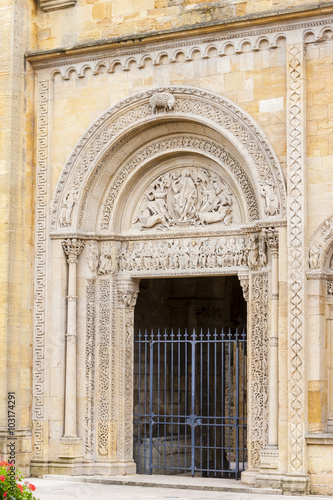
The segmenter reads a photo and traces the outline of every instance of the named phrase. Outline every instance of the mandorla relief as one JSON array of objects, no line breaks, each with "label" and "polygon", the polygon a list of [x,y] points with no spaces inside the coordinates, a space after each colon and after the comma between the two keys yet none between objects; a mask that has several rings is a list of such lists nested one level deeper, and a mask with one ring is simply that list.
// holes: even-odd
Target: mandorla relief
[{"label": "mandorla relief", "polygon": [[119,250],[118,261],[118,271],[150,271],[182,269],[232,268],[237,267],[248,267],[253,270],[261,269],[267,264],[266,251],[264,239],[255,234],[251,234],[247,237],[222,237],[215,239],[210,238],[190,239],[181,239],[150,241],[123,242]]},{"label": "mandorla relief", "polygon": [[232,214],[233,194],[229,187],[215,174],[210,173],[205,168],[179,168],[161,175],[158,179],[151,183],[144,196],[144,201],[138,213],[134,218],[133,223],[142,230],[151,228],[164,229],[172,227],[183,227],[196,226],[217,223],[228,225],[232,223]]}]

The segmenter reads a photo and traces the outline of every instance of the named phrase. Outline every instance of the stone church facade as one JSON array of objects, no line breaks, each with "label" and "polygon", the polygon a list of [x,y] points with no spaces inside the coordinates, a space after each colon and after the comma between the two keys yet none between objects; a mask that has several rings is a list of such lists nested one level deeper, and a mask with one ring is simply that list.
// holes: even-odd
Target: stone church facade
[{"label": "stone church facade", "polygon": [[89,475],[135,474],[133,446],[134,374],[138,361],[133,345],[142,283],[168,280],[236,277],[246,303],[247,351],[246,369],[247,465],[241,476],[244,483],[291,492],[333,493],[333,165],[333,1],[298,0],[208,2],[161,0],[125,2],[118,0],[1,0],[1,173],[2,229],[0,239],[2,260],[1,301],[1,390],[0,453],[6,455],[9,448],[7,397],[10,391],[16,396],[16,462],[26,473],[40,476],[44,474]]}]

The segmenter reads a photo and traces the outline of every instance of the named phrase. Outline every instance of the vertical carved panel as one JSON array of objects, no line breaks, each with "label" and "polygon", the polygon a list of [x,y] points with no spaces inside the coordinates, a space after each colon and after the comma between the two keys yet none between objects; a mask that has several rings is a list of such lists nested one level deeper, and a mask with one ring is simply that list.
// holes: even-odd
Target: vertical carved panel
[{"label": "vertical carved panel", "polygon": [[132,414],[133,416],[133,359],[134,351],[133,353],[134,340],[133,336],[134,328],[134,309],[128,307],[126,310],[125,337],[125,385],[124,389],[125,403],[125,413],[126,417],[125,428],[125,439],[124,450],[125,458],[132,459],[133,423]]},{"label": "vertical carved panel", "polygon": [[113,279],[112,282],[112,296],[111,300],[112,306],[111,319],[112,317],[111,336],[111,358],[110,375],[111,379],[110,396],[110,420],[111,418],[110,427],[110,458],[115,460],[117,452],[117,429],[116,425],[117,415],[116,408],[117,410],[116,387],[116,339],[115,325],[116,303],[116,297],[115,284]]},{"label": "vertical carved panel", "polygon": [[303,337],[304,323],[303,319],[304,309],[304,279],[303,262],[304,244],[305,238],[303,224],[305,214],[304,193],[303,148],[304,137],[302,124],[303,120],[303,44],[291,44],[288,51],[288,198],[289,202],[288,211],[289,280],[290,298],[289,327],[290,349],[290,365],[289,370],[290,388],[289,393],[290,401],[289,406],[290,418],[290,464],[291,472],[302,472],[304,461],[303,425],[304,401],[303,381],[304,361]]},{"label": "vertical carved panel", "polygon": [[33,406],[34,458],[42,458],[44,454],[44,449],[43,422],[45,418],[44,411],[44,383],[45,319],[46,275],[46,238],[47,216],[47,175],[48,121],[49,83],[45,81],[39,83],[38,89],[39,93],[38,99],[38,123],[36,191],[36,231],[35,286],[35,328],[33,372]]},{"label": "vertical carved panel", "polygon": [[251,468],[258,468],[260,459],[260,450],[267,444],[268,426],[268,273],[252,274],[251,281],[250,312],[250,329],[251,333],[250,354],[250,411],[249,434],[250,432],[249,445],[249,464]]},{"label": "vertical carved panel", "polygon": [[110,280],[101,280],[99,287],[99,331],[100,335],[99,350],[99,390],[98,413],[98,455],[107,458],[109,450],[109,381],[110,359],[110,332],[111,318],[110,307],[111,303],[110,292]]},{"label": "vertical carved panel", "polygon": [[95,389],[95,356],[96,334],[96,303],[95,280],[91,279],[87,281],[86,294],[86,358],[85,362],[86,372],[86,411],[85,450],[86,457],[92,457],[94,453],[94,411]]}]

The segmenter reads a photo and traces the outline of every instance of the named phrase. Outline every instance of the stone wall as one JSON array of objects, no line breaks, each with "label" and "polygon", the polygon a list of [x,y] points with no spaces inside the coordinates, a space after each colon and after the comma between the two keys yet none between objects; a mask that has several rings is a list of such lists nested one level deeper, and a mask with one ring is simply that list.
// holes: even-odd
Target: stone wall
[{"label": "stone wall", "polygon": [[[120,0],[79,0],[75,6],[65,10],[46,12],[39,9],[37,18],[38,38],[38,49],[44,50],[107,39],[117,37],[166,30],[180,29],[193,26],[203,26],[209,23],[234,23],[266,16],[283,13],[289,14],[294,9],[300,10],[318,8],[319,3],[322,8],[332,4],[331,0],[324,0],[320,2],[312,0],[226,0],[202,2],[198,0],[132,0],[124,2]],[[65,2],[44,0],[45,4],[61,4]],[[67,2],[70,6],[76,2]]]}]

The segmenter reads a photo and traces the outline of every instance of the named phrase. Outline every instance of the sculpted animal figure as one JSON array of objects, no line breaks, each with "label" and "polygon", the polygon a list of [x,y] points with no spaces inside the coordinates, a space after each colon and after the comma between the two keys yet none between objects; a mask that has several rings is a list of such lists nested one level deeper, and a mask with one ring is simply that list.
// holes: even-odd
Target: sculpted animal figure
[{"label": "sculpted animal figure", "polygon": [[156,93],[149,99],[149,103],[152,109],[152,114],[156,114],[158,108],[163,108],[166,113],[167,109],[172,110],[174,106],[176,101],[175,97],[171,94],[163,92],[159,93]]}]

